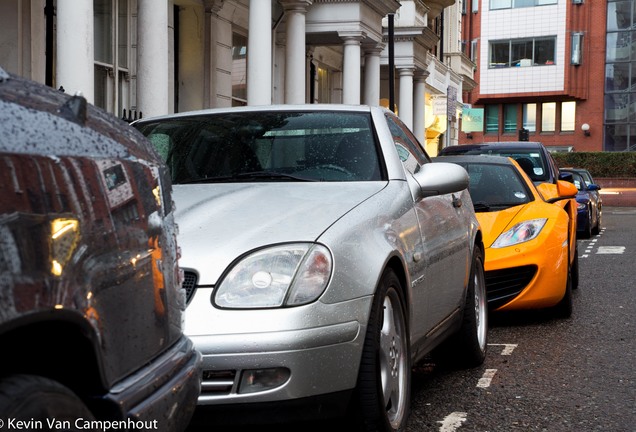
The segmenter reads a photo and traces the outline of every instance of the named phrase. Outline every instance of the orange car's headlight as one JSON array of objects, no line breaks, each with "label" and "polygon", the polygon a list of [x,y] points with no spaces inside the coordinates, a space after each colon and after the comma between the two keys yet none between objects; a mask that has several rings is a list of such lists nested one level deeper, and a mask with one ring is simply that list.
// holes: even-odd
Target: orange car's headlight
[{"label": "orange car's headlight", "polygon": [[525,242],[533,239],[537,237],[547,222],[547,218],[542,218],[538,219],[535,219],[522,222],[515,225],[510,229],[501,234],[492,245],[491,248],[502,248]]}]

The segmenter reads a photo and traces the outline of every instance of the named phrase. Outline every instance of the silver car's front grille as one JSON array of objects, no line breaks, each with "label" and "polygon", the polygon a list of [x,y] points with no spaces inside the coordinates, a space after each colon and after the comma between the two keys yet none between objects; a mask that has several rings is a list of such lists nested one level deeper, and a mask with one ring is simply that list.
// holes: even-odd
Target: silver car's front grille
[{"label": "silver car's front grille", "polygon": [[201,395],[223,395],[230,394],[234,384],[237,374],[237,370],[224,370],[218,371],[204,370],[202,375],[201,390]]},{"label": "silver car's front grille", "polygon": [[197,285],[197,281],[198,279],[196,273],[185,270],[184,273],[184,279],[182,287],[186,292],[186,302],[189,303],[194,295]]}]

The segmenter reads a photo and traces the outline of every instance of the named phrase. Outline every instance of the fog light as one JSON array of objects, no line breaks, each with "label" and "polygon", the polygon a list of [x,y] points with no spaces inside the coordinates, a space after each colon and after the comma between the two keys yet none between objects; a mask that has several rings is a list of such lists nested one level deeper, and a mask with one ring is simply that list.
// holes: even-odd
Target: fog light
[{"label": "fog light", "polygon": [[239,394],[251,393],[268,390],[278,387],[284,384],[290,378],[290,371],[286,368],[271,368],[267,369],[263,369],[247,370],[243,372],[239,388]]}]

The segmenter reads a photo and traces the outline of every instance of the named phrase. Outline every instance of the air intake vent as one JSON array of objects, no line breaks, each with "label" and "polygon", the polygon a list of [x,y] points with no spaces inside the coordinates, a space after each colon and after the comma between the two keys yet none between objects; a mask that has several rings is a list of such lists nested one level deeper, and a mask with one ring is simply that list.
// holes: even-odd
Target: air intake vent
[{"label": "air intake vent", "polygon": [[186,303],[190,302],[196,290],[198,278],[195,272],[185,270],[184,273],[184,279],[182,287],[186,292]]}]

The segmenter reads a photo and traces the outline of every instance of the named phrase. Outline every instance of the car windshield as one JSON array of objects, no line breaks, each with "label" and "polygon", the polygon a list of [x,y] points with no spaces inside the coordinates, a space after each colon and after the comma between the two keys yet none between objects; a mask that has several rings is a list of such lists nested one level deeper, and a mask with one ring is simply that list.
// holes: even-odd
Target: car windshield
[{"label": "car windshield", "polygon": [[579,173],[570,171],[569,173],[572,174],[573,179],[573,183],[577,188],[580,192],[581,188],[586,189],[582,187],[585,183],[586,184],[583,178]]},{"label": "car windshield", "polygon": [[372,130],[370,115],[366,113],[342,112],[315,112],[243,111],[149,120],[135,125],[149,139],[171,170],[172,180],[174,184],[195,183],[263,181],[368,181],[381,179],[381,172],[375,136]]},{"label": "car windshield", "polygon": [[476,212],[498,211],[507,208],[527,203],[533,200],[533,197],[527,186],[517,171],[512,166],[508,165],[477,163],[460,163],[468,172],[470,181],[469,186],[470,195]]},{"label": "car windshield", "polygon": [[516,160],[521,167],[535,184],[550,181],[549,171],[544,158],[539,150],[529,149],[516,149],[508,147],[498,148],[490,146],[484,147],[462,149],[462,146],[455,146],[449,154],[484,154],[511,157]]}]

